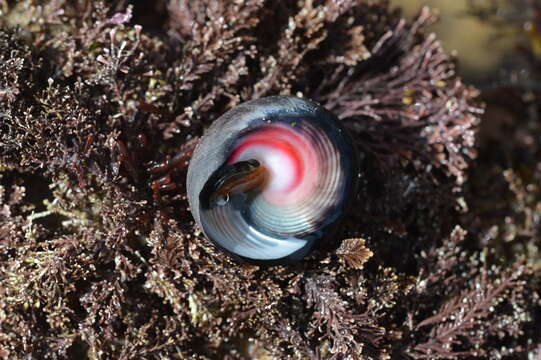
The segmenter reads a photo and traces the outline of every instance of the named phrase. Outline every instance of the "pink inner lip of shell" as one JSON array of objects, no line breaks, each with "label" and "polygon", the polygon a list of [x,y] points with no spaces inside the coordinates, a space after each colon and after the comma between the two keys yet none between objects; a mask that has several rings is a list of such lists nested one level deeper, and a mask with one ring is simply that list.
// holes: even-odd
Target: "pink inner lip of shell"
[{"label": "pink inner lip of shell", "polygon": [[314,191],[318,178],[319,165],[314,147],[308,139],[291,127],[280,124],[273,124],[260,129],[242,138],[228,160],[228,164],[251,159],[257,159],[270,172],[270,180],[262,195],[270,202],[276,204],[292,204],[310,196],[315,196]]}]

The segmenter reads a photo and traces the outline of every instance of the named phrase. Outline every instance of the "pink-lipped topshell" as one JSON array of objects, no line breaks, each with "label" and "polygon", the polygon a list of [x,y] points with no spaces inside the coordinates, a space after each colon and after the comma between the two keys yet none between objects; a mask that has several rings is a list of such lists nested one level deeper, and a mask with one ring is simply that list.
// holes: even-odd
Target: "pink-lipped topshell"
[{"label": "pink-lipped topshell", "polygon": [[207,130],[195,150],[188,169],[187,184],[188,198],[194,218],[208,239],[227,254],[254,264],[271,265],[300,260],[320,241],[327,239],[333,233],[354,197],[359,173],[358,164],[358,155],[347,132],[335,116],[314,102],[302,98],[286,96],[275,96],[249,101],[239,105],[218,118]]}]

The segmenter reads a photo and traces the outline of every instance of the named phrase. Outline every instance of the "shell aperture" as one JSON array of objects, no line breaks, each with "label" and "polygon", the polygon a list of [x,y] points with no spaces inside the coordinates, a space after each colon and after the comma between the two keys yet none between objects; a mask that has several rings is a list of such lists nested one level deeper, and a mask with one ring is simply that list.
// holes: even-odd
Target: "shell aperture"
[{"label": "shell aperture", "polygon": [[189,166],[187,184],[188,197],[194,218],[205,234],[215,245],[229,255],[257,264],[278,264],[302,259],[320,240],[324,239],[334,230],[345,211],[355,191],[358,168],[357,157],[349,137],[334,115],[311,101],[295,97],[278,96],[249,101],[230,110],[214,122],[202,138],[195,151]]}]

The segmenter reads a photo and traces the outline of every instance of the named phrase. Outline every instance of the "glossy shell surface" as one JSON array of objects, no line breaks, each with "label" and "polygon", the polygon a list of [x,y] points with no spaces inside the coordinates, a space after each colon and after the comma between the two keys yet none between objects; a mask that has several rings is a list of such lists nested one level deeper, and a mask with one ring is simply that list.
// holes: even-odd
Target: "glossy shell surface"
[{"label": "glossy shell surface", "polygon": [[[277,96],[254,100],[241,104],[224,114],[209,127],[195,150],[188,169],[187,186],[188,197],[194,218],[208,238],[225,253],[252,263],[261,264],[279,264],[302,259],[318,242],[328,237],[335,229],[354,196],[358,174],[357,155],[347,133],[335,116],[312,101],[295,97]],[[245,191],[227,191],[223,188],[241,188]],[[232,186],[223,185],[225,179]]]}]

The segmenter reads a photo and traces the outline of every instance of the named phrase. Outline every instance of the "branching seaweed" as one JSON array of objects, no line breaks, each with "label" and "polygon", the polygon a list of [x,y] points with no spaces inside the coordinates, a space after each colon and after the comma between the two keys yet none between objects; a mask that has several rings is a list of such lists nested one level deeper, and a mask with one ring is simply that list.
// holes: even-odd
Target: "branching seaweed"
[{"label": "branching seaweed", "polygon": [[[81,359],[241,359],[260,358],[297,359],[534,358],[541,352],[541,313],[538,251],[539,243],[540,166],[539,97],[518,86],[510,92],[485,95],[487,113],[484,124],[477,90],[464,84],[455,71],[455,61],[444,53],[436,37],[425,33],[426,27],[437,19],[427,8],[409,22],[384,1],[336,0],[269,1],[162,0],[151,3],[53,0],[0,1],[0,358]],[[185,168],[177,167],[170,175],[179,188],[156,199],[147,165],[165,161],[196,140],[214,119],[242,101],[278,93],[310,97],[337,114],[352,134],[364,170],[352,213],[324,246],[297,265],[263,268],[236,263],[216,250],[194,225],[185,196]],[[500,121],[499,108],[516,116],[511,124]],[[147,139],[145,155],[134,161],[142,138]],[[486,121],[493,121],[498,130],[488,135],[483,132]],[[539,79],[533,50],[531,73]],[[479,147],[473,142],[480,130]]]}]

